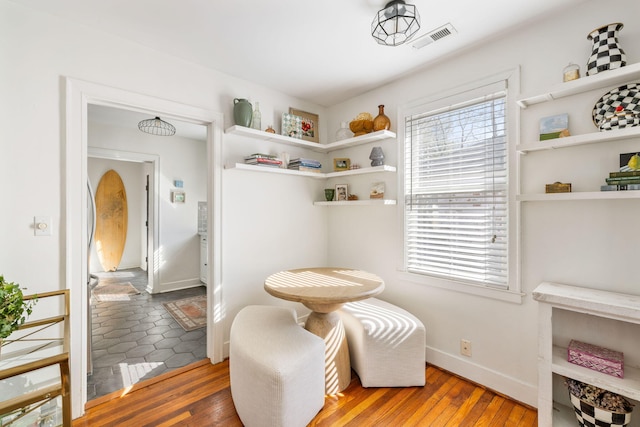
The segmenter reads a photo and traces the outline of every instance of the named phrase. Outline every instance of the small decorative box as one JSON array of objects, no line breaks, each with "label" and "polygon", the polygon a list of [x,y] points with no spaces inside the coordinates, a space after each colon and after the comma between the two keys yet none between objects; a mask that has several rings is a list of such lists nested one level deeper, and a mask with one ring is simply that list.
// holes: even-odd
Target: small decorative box
[{"label": "small decorative box", "polygon": [[546,184],[545,187],[545,193],[562,193],[571,192],[571,183],[566,183],[556,182],[552,184]]},{"label": "small decorative box", "polygon": [[623,378],[624,373],[623,360],[623,353],[621,352],[586,343],[575,340],[571,340],[568,349],[568,362],[620,378]]}]

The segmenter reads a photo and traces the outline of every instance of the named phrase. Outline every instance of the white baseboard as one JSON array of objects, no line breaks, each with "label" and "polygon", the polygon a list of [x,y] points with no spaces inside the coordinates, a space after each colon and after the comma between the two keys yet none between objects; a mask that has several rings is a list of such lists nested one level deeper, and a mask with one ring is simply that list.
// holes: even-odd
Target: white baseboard
[{"label": "white baseboard", "polygon": [[173,291],[201,286],[205,286],[198,278],[190,279],[172,282],[161,283],[159,287],[159,293],[161,293]]},{"label": "white baseboard", "polygon": [[426,351],[426,358],[427,362],[484,386],[490,389],[533,407],[537,407],[537,398],[538,391],[536,385],[526,383],[518,379],[474,363],[469,359],[445,353],[440,350],[427,346]]}]

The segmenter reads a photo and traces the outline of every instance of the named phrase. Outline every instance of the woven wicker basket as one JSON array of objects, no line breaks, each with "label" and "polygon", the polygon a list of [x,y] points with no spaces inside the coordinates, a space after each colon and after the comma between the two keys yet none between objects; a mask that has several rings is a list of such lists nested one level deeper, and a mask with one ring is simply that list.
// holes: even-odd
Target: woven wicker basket
[{"label": "woven wicker basket", "polygon": [[569,393],[579,425],[583,427],[605,426],[612,427],[626,426],[630,423],[631,417],[631,412],[625,413],[618,413],[596,407],[580,399],[571,393]]}]

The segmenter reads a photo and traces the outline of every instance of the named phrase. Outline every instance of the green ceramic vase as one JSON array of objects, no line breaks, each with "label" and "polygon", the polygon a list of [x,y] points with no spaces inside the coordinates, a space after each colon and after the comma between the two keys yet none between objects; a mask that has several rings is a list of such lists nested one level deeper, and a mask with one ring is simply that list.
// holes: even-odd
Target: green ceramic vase
[{"label": "green ceramic vase", "polygon": [[250,102],[246,99],[242,99],[234,98],[234,120],[236,125],[247,127],[250,127],[252,120],[252,106]]}]

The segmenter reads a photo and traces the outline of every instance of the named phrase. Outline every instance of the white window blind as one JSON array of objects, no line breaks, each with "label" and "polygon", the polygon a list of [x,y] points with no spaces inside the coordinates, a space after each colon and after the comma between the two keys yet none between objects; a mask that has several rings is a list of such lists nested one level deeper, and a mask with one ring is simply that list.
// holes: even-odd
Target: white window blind
[{"label": "white window blind", "polygon": [[505,108],[506,94],[503,89],[496,93],[469,102],[405,117],[405,256],[407,272],[430,275],[474,284],[508,289],[507,222],[507,148]]}]

